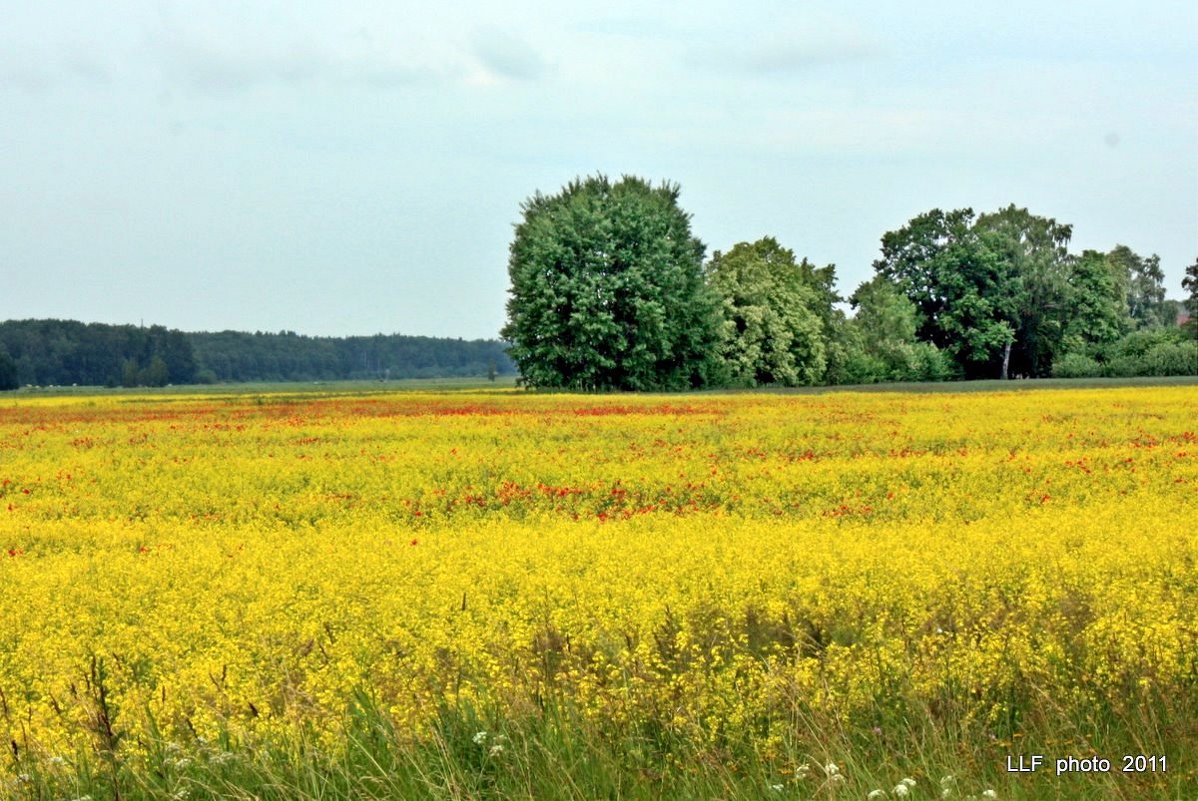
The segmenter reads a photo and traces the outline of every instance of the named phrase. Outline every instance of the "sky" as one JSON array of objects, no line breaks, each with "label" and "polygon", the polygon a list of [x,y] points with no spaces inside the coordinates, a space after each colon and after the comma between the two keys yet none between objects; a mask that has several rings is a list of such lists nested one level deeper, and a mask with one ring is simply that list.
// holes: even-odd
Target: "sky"
[{"label": "sky", "polygon": [[108,323],[155,323],[185,330],[289,330],[315,335],[398,333],[469,338],[494,338],[505,319],[508,250],[523,201],[538,191],[552,195],[573,178],[598,173],[677,182],[694,231],[711,252],[768,235],[819,265],[834,263],[843,295],[870,276],[882,234],[933,208],[992,211],[1012,203],[1073,226],[1073,251],[1125,244],[1142,255],[1159,254],[1170,297],[1180,297],[1182,271],[1198,257],[1198,3],[1184,1],[770,2],[361,2],[26,2],[0,2],[0,319],[56,317]]}]

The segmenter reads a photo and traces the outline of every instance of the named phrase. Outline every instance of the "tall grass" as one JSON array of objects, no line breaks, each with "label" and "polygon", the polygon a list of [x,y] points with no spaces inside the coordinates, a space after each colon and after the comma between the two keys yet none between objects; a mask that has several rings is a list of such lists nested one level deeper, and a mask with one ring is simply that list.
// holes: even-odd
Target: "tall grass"
[{"label": "tall grass", "polygon": [[[733,743],[701,748],[661,726],[642,723],[622,727],[584,719],[563,699],[547,699],[518,718],[466,705],[443,708],[424,732],[401,731],[363,690],[346,711],[342,738],[333,749],[307,733],[285,741],[258,741],[225,730],[215,742],[176,731],[168,737],[151,718],[140,729],[150,734],[130,742],[117,730],[93,731],[92,747],[67,756],[32,753],[10,743],[10,770],[0,782],[0,797],[31,801],[161,801],[235,799],[262,801],[339,801],[343,799],[424,799],[442,801],[521,799],[548,801],[694,799],[934,799],[1182,799],[1193,801],[1196,753],[1173,750],[1174,743],[1195,741],[1192,728],[1198,717],[1194,699],[1162,699],[1128,709],[1097,709],[1087,716],[1048,703],[1036,719],[1024,718],[1014,740],[982,737],[957,727],[938,709],[909,707],[898,717],[891,706],[878,708],[878,726],[869,731],[816,717],[795,701],[778,752],[766,754]],[[1056,757],[1097,755],[1111,760],[1111,771],[1054,775]],[[1123,754],[1166,755],[1168,770],[1134,774],[1121,773]],[[1047,758],[1036,773],[1008,773],[1008,766],[1028,766],[1033,753]]]}]

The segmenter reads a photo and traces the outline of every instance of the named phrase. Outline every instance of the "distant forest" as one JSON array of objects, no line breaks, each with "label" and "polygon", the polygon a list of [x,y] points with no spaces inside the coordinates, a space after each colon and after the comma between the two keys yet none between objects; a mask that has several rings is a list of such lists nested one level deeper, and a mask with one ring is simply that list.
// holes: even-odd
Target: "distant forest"
[{"label": "distant forest", "polygon": [[232,331],[189,333],[160,326],[111,325],[52,319],[0,322],[0,386],[53,385],[159,386],[194,383],[460,377],[492,377],[515,374],[515,367],[504,351],[506,346],[497,340],[466,340],[392,334],[341,338],[304,336],[288,331],[273,333]]}]

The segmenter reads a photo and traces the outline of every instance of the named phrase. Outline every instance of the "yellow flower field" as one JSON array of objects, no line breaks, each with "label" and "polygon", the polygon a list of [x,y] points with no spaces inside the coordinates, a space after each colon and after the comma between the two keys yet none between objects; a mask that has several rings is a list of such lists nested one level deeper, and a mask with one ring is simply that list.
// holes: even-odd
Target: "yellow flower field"
[{"label": "yellow flower field", "polygon": [[799,753],[835,757],[815,735],[827,731],[863,747],[900,748],[899,733],[922,727],[963,743],[962,759],[1000,758],[1027,737],[1074,752],[1122,725],[1125,744],[1160,750],[1184,736],[1193,755],[1198,669],[1198,387],[1155,387],[989,393],[624,396],[541,395],[518,392],[131,396],[8,399],[0,404],[0,739],[25,755],[68,754],[114,736],[133,752],[152,737],[261,740],[305,734],[335,750],[352,699],[368,696],[415,740],[444,707],[464,706],[519,718],[554,700],[603,733],[652,727],[720,761],[745,752],[790,771]]}]

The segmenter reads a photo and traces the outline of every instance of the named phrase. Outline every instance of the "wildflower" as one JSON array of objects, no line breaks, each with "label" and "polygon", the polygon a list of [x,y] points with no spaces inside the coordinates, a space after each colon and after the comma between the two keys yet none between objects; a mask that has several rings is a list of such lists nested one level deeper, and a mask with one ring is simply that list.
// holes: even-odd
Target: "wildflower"
[{"label": "wildflower", "polygon": [[875,789],[870,792],[867,796],[867,801],[876,801],[876,799],[881,799],[885,797],[886,793],[881,789]]},{"label": "wildflower", "polygon": [[824,767],[824,771],[826,775],[830,777],[835,776],[839,774],[839,769],[837,765],[832,762],[828,762]]},{"label": "wildflower", "polygon": [[985,789],[982,794],[982,798],[987,799],[987,801],[994,801],[999,797],[996,791],[992,789]]},{"label": "wildflower", "polygon": [[771,789],[776,792],[781,792],[785,789],[783,784],[771,784]]},{"label": "wildflower", "polygon": [[478,731],[472,738],[474,743],[478,745],[483,745],[486,741],[489,734],[485,731]]},{"label": "wildflower", "polygon": [[916,780],[910,777],[906,777],[901,780],[901,783],[909,788],[913,788],[917,784]]},{"label": "wildflower", "polygon": [[809,763],[805,762],[795,768],[794,774],[796,779],[800,780],[804,779],[809,775],[810,769]]},{"label": "wildflower", "polygon": [[910,789],[908,785],[903,783],[900,783],[894,787],[893,792],[894,796],[901,798],[908,796]]}]

